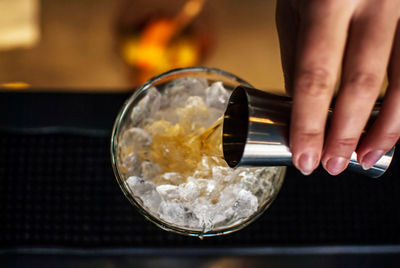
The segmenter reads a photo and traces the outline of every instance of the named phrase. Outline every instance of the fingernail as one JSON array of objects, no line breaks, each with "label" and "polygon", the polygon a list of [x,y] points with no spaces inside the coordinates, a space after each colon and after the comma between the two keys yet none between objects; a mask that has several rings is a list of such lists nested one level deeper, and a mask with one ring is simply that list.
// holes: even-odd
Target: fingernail
[{"label": "fingernail", "polygon": [[304,175],[310,175],[314,169],[316,165],[317,160],[316,159],[314,156],[306,153],[304,153],[299,157],[298,162],[300,172]]},{"label": "fingernail", "polygon": [[361,165],[364,170],[368,170],[369,169],[384,155],[384,151],[382,150],[376,150],[374,151],[369,152],[362,158],[361,163]]},{"label": "fingernail", "polygon": [[333,157],[326,162],[325,167],[329,174],[330,173],[332,175],[337,175],[343,171],[346,167],[348,161],[346,158],[342,157]]}]

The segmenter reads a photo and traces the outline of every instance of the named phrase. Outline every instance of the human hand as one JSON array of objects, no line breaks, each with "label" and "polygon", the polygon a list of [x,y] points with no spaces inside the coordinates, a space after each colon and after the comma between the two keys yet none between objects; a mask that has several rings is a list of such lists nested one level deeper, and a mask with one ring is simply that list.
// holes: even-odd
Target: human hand
[{"label": "human hand", "polygon": [[[290,145],[294,164],[303,174],[308,175],[318,166],[320,161],[325,169],[332,175],[337,175],[347,167],[352,152],[356,150],[359,163],[367,170],[384,154],[392,148],[399,138],[400,130],[400,0],[278,0],[276,17],[281,49],[286,88],[293,98],[293,104],[290,131]],[[384,80],[386,72],[388,72],[388,88],[378,117],[359,144],[361,134],[367,122]],[[325,128],[328,110],[339,75],[341,79],[337,98],[327,134]]]}]

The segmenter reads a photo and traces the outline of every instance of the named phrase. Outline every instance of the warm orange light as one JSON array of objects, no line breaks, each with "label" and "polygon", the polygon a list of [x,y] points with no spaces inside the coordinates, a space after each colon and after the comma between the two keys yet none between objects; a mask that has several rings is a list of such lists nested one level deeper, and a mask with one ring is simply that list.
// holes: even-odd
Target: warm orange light
[{"label": "warm orange light", "polygon": [[274,124],[275,122],[269,119],[265,118],[254,117],[250,117],[249,120],[252,122],[263,123],[270,124]]},{"label": "warm orange light", "polygon": [[27,83],[23,82],[10,82],[6,83],[0,84],[0,88],[17,89],[25,89],[30,87],[31,86]]},{"label": "warm orange light", "polygon": [[136,73],[135,75],[136,83],[140,84],[157,74],[170,69],[197,65],[200,59],[201,47],[200,41],[189,34],[182,34],[184,29],[189,25],[202,9],[205,0],[189,0],[184,5],[180,12],[175,17],[162,17],[149,21],[145,27],[137,35],[127,36],[123,41],[121,47],[121,54],[126,62],[135,68]]}]

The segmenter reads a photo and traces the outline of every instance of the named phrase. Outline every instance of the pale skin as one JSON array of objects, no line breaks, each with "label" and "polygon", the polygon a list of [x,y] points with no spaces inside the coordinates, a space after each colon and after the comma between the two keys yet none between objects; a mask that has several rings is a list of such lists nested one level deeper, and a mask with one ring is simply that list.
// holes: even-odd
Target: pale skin
[{"label": "pale skin", "polygon": [[[392,148],[399,139],[400,129],[400,0],[278,0],[276,14],[286,88],[293,98],[293,105],[290,130],[290,147],[293,157],[293,164],[304,174],[309,176],[320,164],[332,175],[337,175],[346,169],[352,152],[356,151],[358,160],[365,169],[369,169],[384,154]],[[387,74],[388,84],[382,107],[377,119],[361,139],[361,136],[380,91]],[[330,125],[326,126],[328,109],[337,86],[337,96]]]}]

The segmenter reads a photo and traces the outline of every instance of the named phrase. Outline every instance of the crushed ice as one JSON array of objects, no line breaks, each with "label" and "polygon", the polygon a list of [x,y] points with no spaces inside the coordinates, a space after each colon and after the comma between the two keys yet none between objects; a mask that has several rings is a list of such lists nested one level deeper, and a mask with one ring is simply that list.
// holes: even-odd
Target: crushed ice
[{"label": "crushed ice", "polygon": [[[119,141],[122,148],[120,168],[125,178],[125,182],[132,195],[138,199],[149,212],[167,222],[180,227],[206,231],[233,225],[245,220],[255,213],[275,192],[275,181],[278,168],[273,167],[263,168],[240,168],[235,170],[228,167],[225,162],[214,155],[203,155],[193,156],[189,155],[182,157],[185,152],[199,146],[199,141],[194,138],[190,139],[183,144],[172,140],[180,138],[184,135],[208,128],[213,123],[223,114],[229,97],[229,91],[225,89],[222,82],[214,82],[209,86],[205,79],[188,77],[177,79],[158,90],[154,87],[149,88],[146,95],[142,97],[132,110],[130,118],[132,127],[123,132]],[[154,145],[163,150],[163,155],[155,157]],[[160,144],[155,144],[154,139],[161,135],[164,140],[155,140]],[[181,146],[188,146],[187,149],[173,151]],[[160,159],[155,163],[149,160]],[[174,146],[168,148],[168,142]],[[165,136],[166,132],[171,136]]]}]

